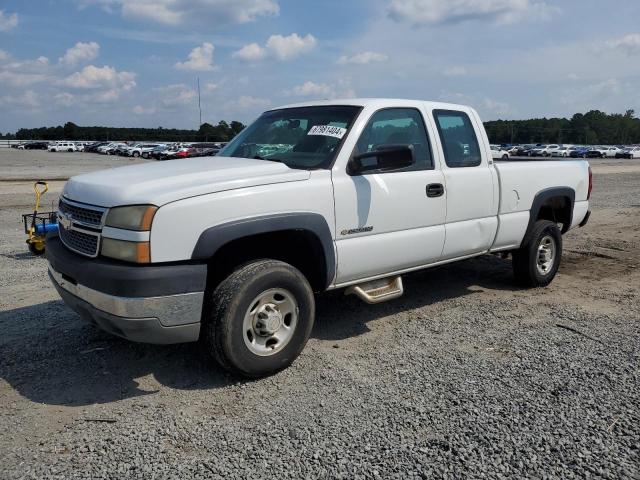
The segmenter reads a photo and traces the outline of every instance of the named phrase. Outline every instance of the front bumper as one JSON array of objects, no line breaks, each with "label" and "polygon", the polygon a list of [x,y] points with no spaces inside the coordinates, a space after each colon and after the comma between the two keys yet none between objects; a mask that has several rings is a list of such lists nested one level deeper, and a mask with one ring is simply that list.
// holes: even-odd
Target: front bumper
[{"label": "front bumper", "polygon": [[[47,257],[49,261],[49,275],[53,284],[66,304],[85,320],[112,334],[137,342],[160,344],[185,343],[198,340],[206,279],[206,265],[196,264],[134,266],[100,259],[89,259],[72,253],[63,246],[57,236],[53,235],[47,238]],[[176,275],[182,279],[177,283],[171,281]]]}]

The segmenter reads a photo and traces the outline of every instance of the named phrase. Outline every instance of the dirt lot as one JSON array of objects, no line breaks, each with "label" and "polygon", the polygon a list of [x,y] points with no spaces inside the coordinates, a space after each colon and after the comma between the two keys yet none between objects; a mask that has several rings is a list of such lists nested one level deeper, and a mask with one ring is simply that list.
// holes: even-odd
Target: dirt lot
[{"label": "dirt lot", "polygon": [[[248,382],[229,377],[201,361],[193,344],[167,347],[134,344],[110,336],[84,324],[62,304],[46,276],[46,260],[27,255],[19,214],[29,211],[32,199],[29,180],[38,177],[60,179],[74,173],[132,161],[81,154],[0,151],[0,478],[364,478],[559,477],[640,478],[640,161],[592,160],[595,185],[590,224],[566,235],[562,270],[549,288],[524,291],[513,286],[509,259],[485,257],[406,276],[404,298],[372,307],[336,292],[319,297],[317,324],[305,352],[291,368],[270,378]],[[64,181],[52,182],[54,194],[59,193]]]}]

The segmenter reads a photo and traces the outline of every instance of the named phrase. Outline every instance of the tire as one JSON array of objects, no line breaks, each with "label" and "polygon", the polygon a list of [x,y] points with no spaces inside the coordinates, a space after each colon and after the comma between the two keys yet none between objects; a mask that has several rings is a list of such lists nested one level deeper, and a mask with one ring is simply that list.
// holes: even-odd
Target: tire
[{"label": "tire", "polygon": [[141,155],[144,159],[148,159],[149,158],[149,154],[145,153],[141,153],[143,154]]},{"label": "tire", "polygon": [[140,153],[136,151],[135,152],[134,151],[132,155],[135,159],[136,158],[140,156]]},{"label": "tire", "polygon": [[[315,312],[315,302],[312,289],[304,275],[291,265],[280,261],[267,259],[252,262],[239,267],[209,293],[206,299],[200,340],[206,354],[224,369],[241,376],[256,378],[271,375],[289,366],[300,354],[307,342],[314,324]],[[282,337],[281,343],[274,340],[276,336]],[[260,323],[261,318],[271,323]],[[282,315],[285,310],[291,311]]]},{"label": "tire", "polygon": [[514,276],[519,284],[529,287],[541,287],[549,285],[559,269],[562,252],[562,238],[560,230],[556,224],[547,220],[537,220],[530,232],[526,235],[520,248],[513,253],[513,264]]},{"label": "tire", "polygon": [[31,253],[36,256],[40,256],[44,254],[45,253],[45,249],[44,244],[40,243],[34,243],[28,243],[28,248]]},{"label": "tire", "polygon": [[507,160],[509,159],[509,155],[505,154],[502,156],[502,160]]}]

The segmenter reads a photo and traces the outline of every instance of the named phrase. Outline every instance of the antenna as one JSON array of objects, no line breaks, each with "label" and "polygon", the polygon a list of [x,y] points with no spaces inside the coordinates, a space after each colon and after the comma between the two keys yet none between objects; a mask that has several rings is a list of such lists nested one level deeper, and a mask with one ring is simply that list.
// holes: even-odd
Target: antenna
[{"label": "antenna", "polygon": [[199,118],[199,122],[198,129],[202,124],[202,116],[201,103],[200,88],[199,77],[197,77],[197,82],[198,98]]}]

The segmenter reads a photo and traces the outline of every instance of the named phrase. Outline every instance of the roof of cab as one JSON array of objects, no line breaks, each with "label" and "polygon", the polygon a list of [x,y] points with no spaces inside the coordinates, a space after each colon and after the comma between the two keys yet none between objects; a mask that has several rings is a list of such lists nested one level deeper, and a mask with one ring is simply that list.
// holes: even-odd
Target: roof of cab
[{"label": "roof of cab", "polygon": [[430,108],[441,109],[451,109],[458,110],[472,107],[457,104],[420,100],[385,98],[356,98],[354,99],[344,99],[322,100],[302,102],[280,106],[269,110],[276,110],[286,108],[317,106],[345,105],[366,107],[371,106],[375,108],[394,107],[401,107],[414,106],[419,102]]}]

